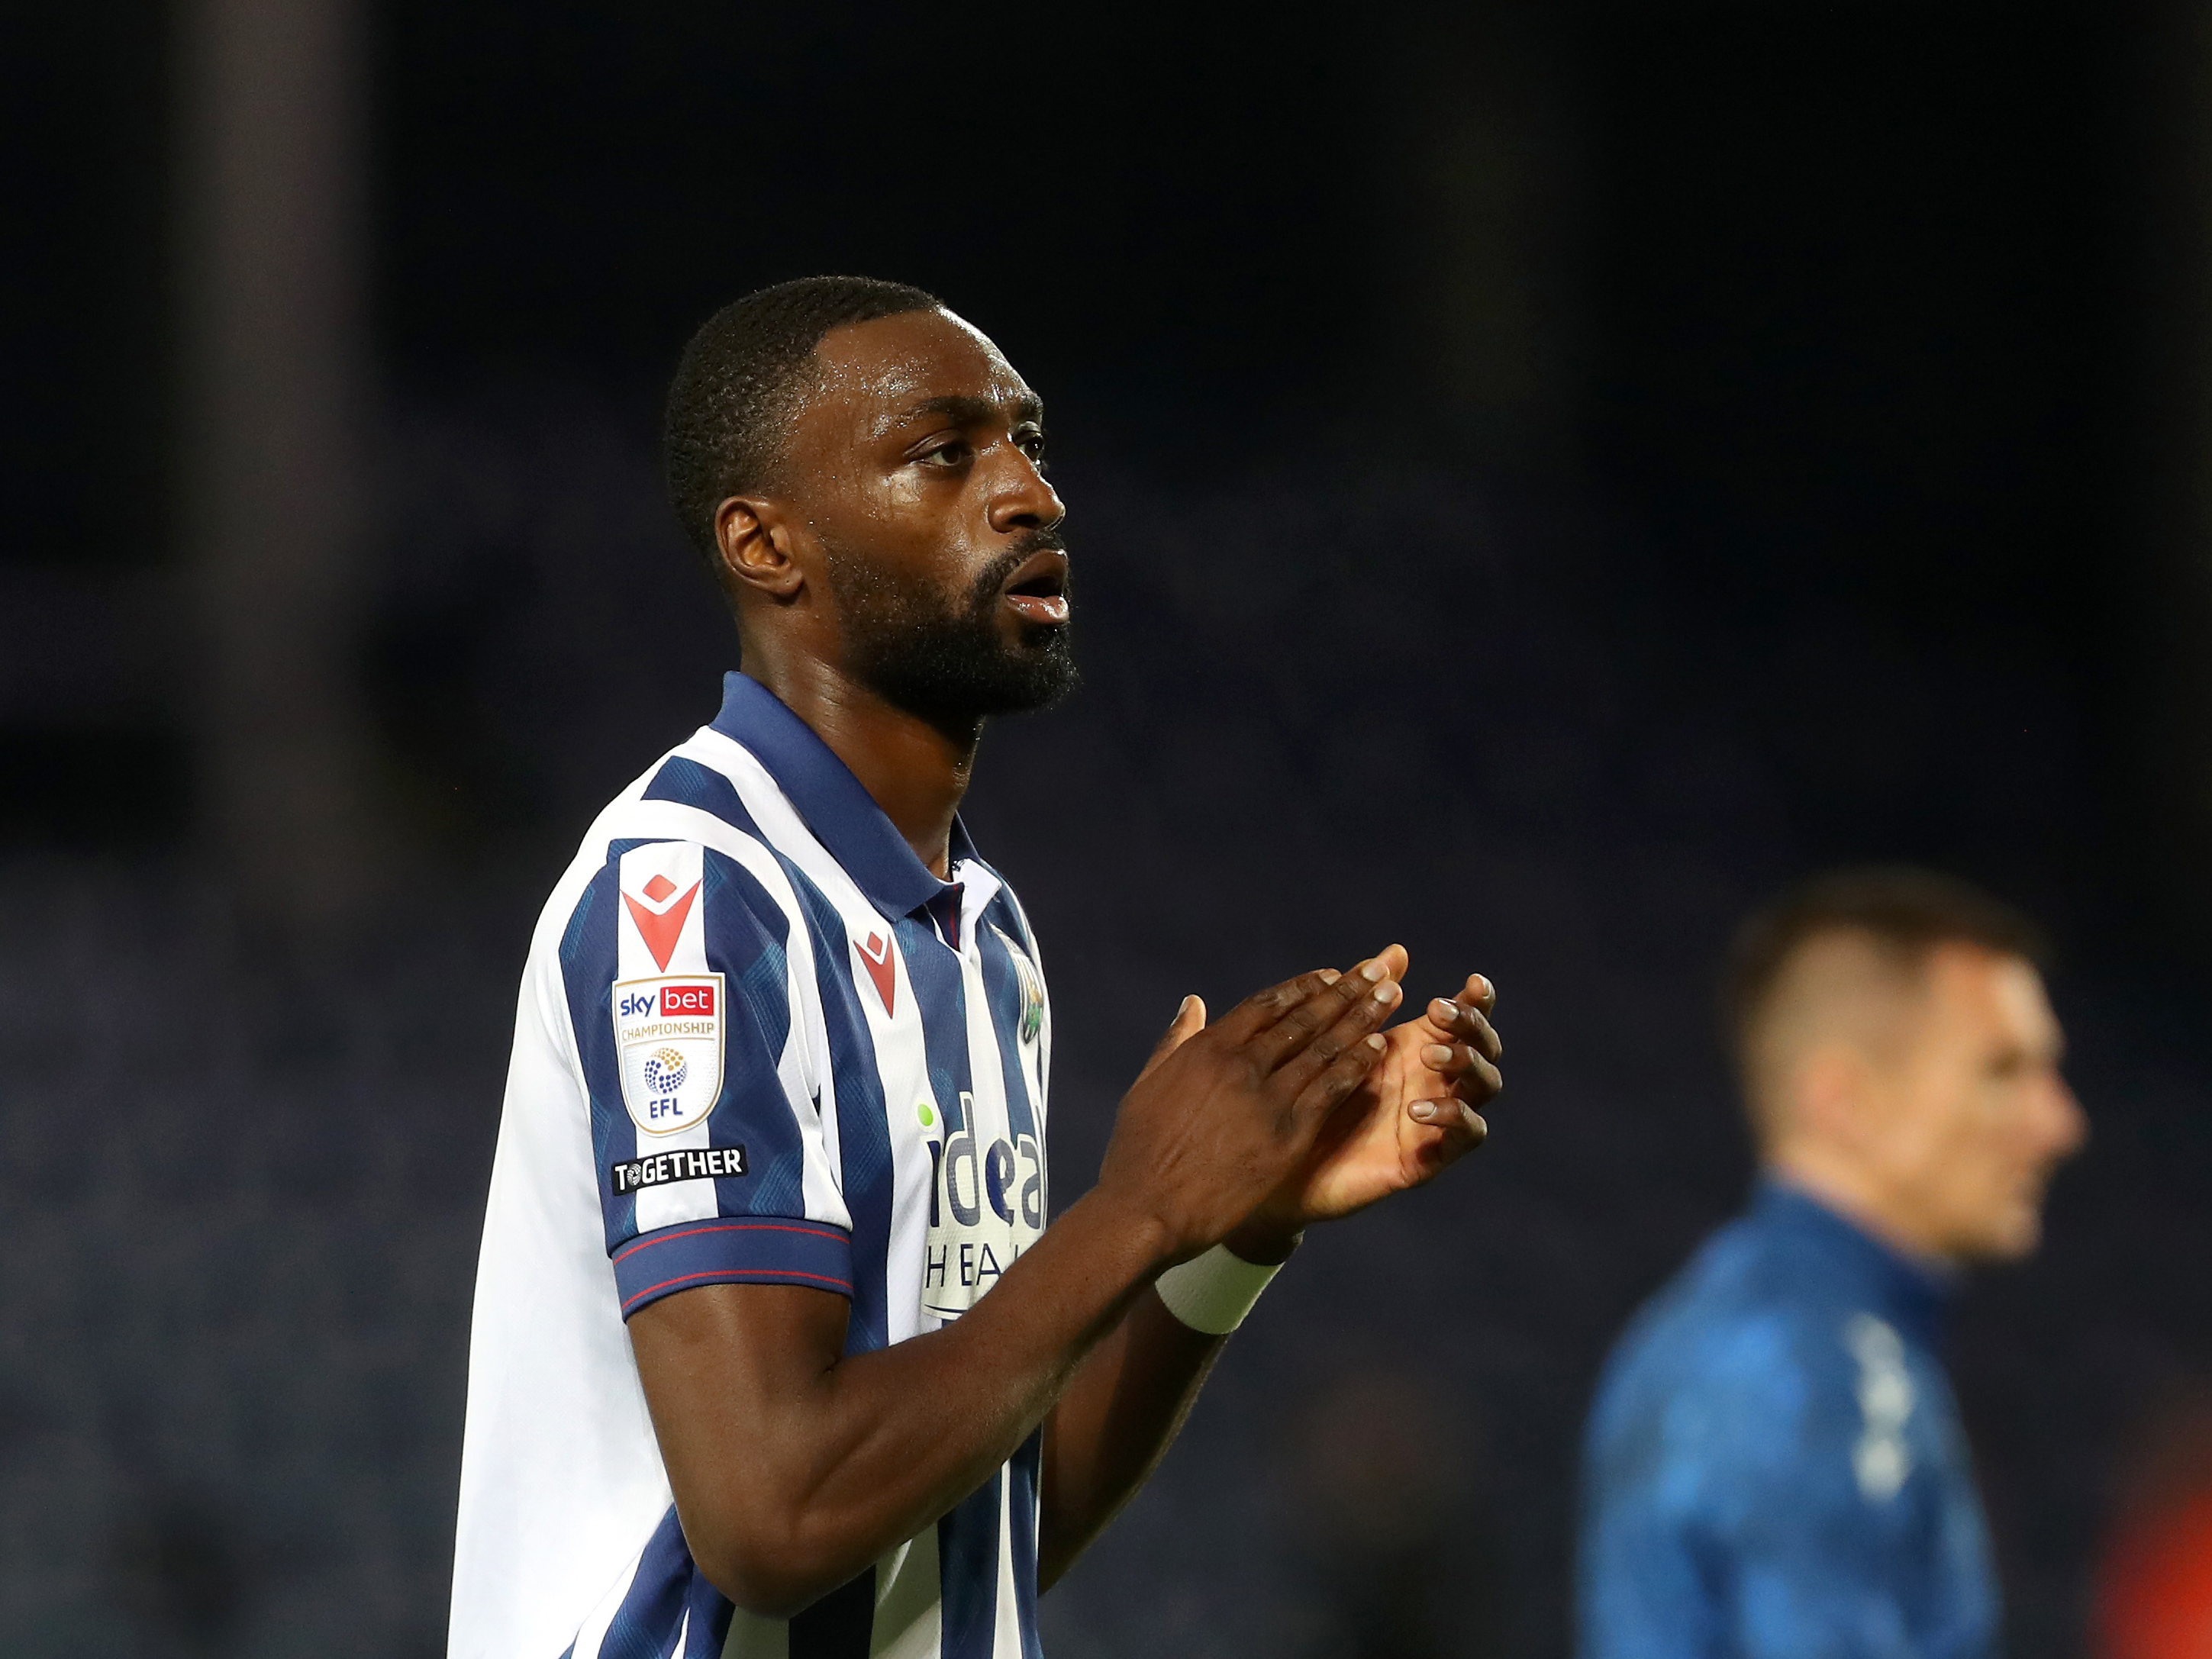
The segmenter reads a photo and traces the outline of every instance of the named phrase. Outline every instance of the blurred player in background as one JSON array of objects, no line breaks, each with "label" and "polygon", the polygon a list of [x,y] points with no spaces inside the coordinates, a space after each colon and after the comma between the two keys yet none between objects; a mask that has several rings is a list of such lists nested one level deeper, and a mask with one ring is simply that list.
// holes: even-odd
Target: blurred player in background
[{"label": "blurred player in background", "polygon": [[[1425,1182],[1484,1136],[1475,1109],[1499,1086],[1484,980],[1393,1026],[1404,952],[1286,981],[1211,1024],[1191,997],[1121,1104],[1097,1184],[1048,1224],[1047,1117],[1052,1018],[1037,943],[1010,886],[976,852],[957,816],[987,720],[1050,703],[1073,679],[1063,506],[1044,476],[1042,406],[988,338],[914,288],[823,277],[768,289],[717,313],[688,346],[669,397],[667,464],[673,504],[735,615],[744,672],[726,676],[721,712],[609,805],[545,908],[526,969],[477,1278],[450,1644],[455,1659],[1037,1659],[1036,1601],[1151,1474],[1220,1347],[1305,1228]],[[1390,833],[1385,805],[1344,832],[1347,857]],[[1352,671],[1340,695],[1390,720],[1388,695]]]},{"label": "blurred player in background", "polygon": [[1922,872],[1842,872],[1812,883],[1750,922],[1739,938],[1726,998],[1736,1055],[1765,1173],[1748,1212],[1723,1228],[1639,1314],[1610,1358],[1589,1425],[1577,1587],[1583,1659],[1930,1659],[1995,1654],[2000,1607],[1982,1510],[1938,1348],[1943,1309],[1968,1264],[2018,1260],[2036,1248],[2047,1180],[2085,1139],[2085,1121],[2060,1074],[2061,1034],[2038,972],[2040,938],[2027,920],[1960,883]]}]

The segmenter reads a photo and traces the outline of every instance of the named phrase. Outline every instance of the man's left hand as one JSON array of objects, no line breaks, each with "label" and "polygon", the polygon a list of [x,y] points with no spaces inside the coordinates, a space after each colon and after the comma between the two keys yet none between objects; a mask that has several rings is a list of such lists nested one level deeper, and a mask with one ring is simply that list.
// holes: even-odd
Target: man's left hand
[{"label": "man's left hand", "polygon": [[1225,1240],[1232,1252],[1250,1261],[1265,1262],[1285,1259],[1304,1226],[1352,1214],[1386,1196],[1424,1184],[1485,1139],[1488,1127],[1478,1109],[1500,1091],[1502,1044],[1490,1021],[1496,991],[1486,977],[1471,975],[1455,999],[1435,999],[1420,1015],[1382,1033],[1389,1046],[1364,1085],[1336,1109],[1306,1163]]}]

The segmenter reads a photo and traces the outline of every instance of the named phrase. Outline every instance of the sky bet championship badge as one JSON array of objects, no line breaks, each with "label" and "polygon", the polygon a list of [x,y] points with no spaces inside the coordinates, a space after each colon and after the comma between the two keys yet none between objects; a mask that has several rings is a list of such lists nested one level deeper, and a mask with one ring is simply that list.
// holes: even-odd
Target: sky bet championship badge
[{"label": "sky bet championship badge", "polygon": [[618,981],[612,986],[613,1024],[625,1105],[638,1128],[648,1135],[667,1135],[699,1125],[708,1118],[720,1096],[723,1075],[724,981],[720,973],[660,976]]}]

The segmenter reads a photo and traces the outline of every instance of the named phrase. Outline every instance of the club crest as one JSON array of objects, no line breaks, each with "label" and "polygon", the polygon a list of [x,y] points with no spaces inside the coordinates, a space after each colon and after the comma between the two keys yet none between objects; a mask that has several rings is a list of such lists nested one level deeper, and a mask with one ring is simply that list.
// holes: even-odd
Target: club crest
[{"label": "club crest", "polygon": [[1002,929],[994,927],[993,931],[998,933],[1014,967],[1022,1000],[1018,1032],[1020,1043],[1026,1047],[1036,1043],[1041,1033],[1045,1007],[1044,989],[1042,978],[1025,951]]}]

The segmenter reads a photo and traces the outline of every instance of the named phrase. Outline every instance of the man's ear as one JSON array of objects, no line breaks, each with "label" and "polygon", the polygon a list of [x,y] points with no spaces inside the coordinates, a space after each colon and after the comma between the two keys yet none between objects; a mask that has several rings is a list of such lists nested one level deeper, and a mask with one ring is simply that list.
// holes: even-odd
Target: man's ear
[{"label": "man's ear", "polygon": [[1866,1056],[1853,1044],[1831,1039],[1815,1043],[1801,1059],[1793,1082],[1790,1113],[1802,1128],[1828,1143],[1856,1147],[1870,1130],[1867,1120],[1871,1071]]},{"label": "man's ear", "polygon": [[804,587],[805,576],[793,556],[790,527],[777,503],[762,498],[740,496],[726,499],[716,507],[714,521],[717,549],[718,574],[734,599],[738,592],[749,590],[780,603],[789,603]]}]

